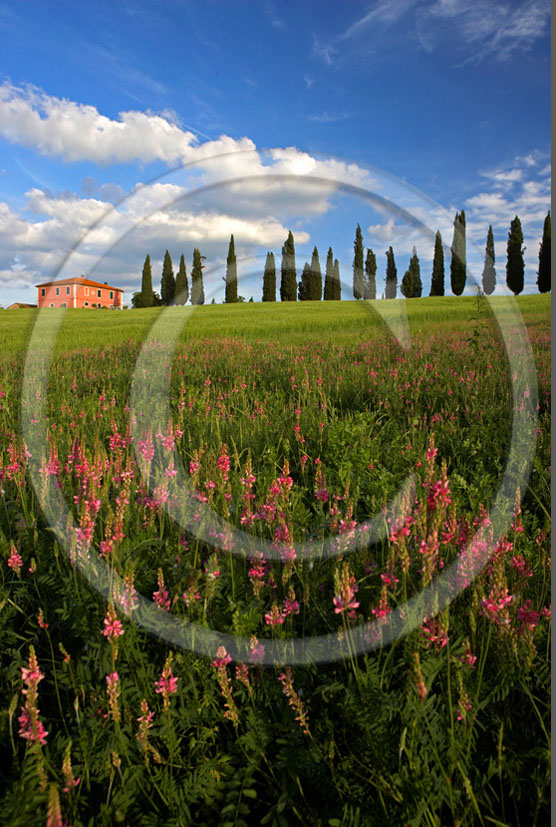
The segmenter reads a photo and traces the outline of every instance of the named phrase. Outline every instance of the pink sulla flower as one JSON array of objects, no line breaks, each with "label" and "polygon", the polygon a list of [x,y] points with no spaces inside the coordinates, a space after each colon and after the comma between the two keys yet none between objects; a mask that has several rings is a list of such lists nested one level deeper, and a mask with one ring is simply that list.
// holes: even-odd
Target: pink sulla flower
[{"label": "pink sulla flower", "polygon": [[286,598],[283,609],[283,616],[285,617],[291,614],[299,614],[300,609],[299,604],[297,600],[291,600]]},{"label": "pink sulla flower", "polygon": [[252,636],[250,640],[249,660],[256,662],[261,662],[264,656],[265,647],[258,640],[255,636]]},{"label": "pink sulla flower", "polygon": [[117,617],[113,607],[109,607],[104,622],[104,628],[102,634],[110,640],[111,642],[125,633],[121,622]]},{"label": "pink sulla flower", "polygon": [[223,646],[219,646],[216,653],[216,658],[212,661],[211,665],[216,668],[219,668],[226,665],[231,662],[232,658],[227,652],[226,648]]},{"label": "pink sulla flower", "polygon": [[532,603],[531,598],[525,601],[522,607],[518,607],[516,615],[517,619],[521,624],[523,630],[528,629],[532,631],[538,625],[539,619],[539,613],[532,609]]},{"label": "pink sulla flower", "polygon": [[265,614],[265,624],[275,626],[284,624],[284,618],[279,609],[275,603],[272,608],[270,612]]},{"label": "pink sulla flower", "polygon": [[159,694],[168,695],[177,693],[178,679],[171,673],[167,676],[161,676],[155,683],[155,692]]},{"label": "pink sulla flower", "polygon": [[171,665],[173,659],[173,655],[171,652],[165,663],[161,677],[155,682],[155,692],[163,696],[165,710],[169,709],[170,700],[170,696],[177,693],[178,685],[178,678],[173,675]]},{"label": "pink sulla flower", "polygon": [[10,569],[12,569],[16,574],[16,575],[20,576],[22,564],[23,563],[22,558],[18,551],[16,550],[15,546],[12,542],[10,545],[10,555],[7,562]]}]

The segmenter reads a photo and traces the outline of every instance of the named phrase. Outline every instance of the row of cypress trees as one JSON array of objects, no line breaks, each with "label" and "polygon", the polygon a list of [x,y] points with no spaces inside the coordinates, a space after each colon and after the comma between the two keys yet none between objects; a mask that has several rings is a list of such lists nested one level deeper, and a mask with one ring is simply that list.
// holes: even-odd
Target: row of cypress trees
[{"label": "row of cypress trees", "polygon": [[[367,261],[363,273],[363,241],[360,226],[357,225],[354,244],[353,277],[353,298],[376,298],[376,261],[372,250],[367,250]],[[506,282],[509,289],[516,295],[522,292],[524,284],[523,234],[519,217],[515,216],[511,223],[507,245]],[[465,213],[463,210],[455,215],[453,239],[451,248],[450,283],[452,293],[457,296],[462,295],[466,282],[466,224]],[[551,291],[551,219],[549,210],[544,222],[543,234],[539,250],[539,264],[537,284],[540,293]],[[445,290],[444,251],[441,234],[436,232],[430,296],[444,296]],[[495,252],[492,225],[488,229],[482,278],[483,292],[488,295],[492,294],[496,285]],[[414,246],[408,269],[401,280],[401,292],[406,298],[421,297],[422,289],[419,260]],[[386,253],[387,260],[385,288],[385,298],[395,298],[397,293],[397,272],[393,250],[391,246]],[[366,265],[371,260],[372,266]]]},{"label": "row of cypress trees", "polygon": [[206,258],[202,255],[196,247],[193,252],[193,263],[191,273],[191,292],[189,286],[184,255],[181,255],[178,273],[174,278],[172,261],[168,250],[166,250],[163,263],[160,295],[152,289],[152,270],[150,255],[146,256],[142,273],[141,291],[134,293],[132,299],[132,307],[137,308],[144,308],[162,305],[185,305],[190,298],[192,304],[204,304],[204,289],[202,272],[204,268],[203,262]]},{"label": "row of cypress trees", "polygon": [[[282,249],[280,301],[292,301],[341,300],[341,288],[339,264],[330,247],[327,256],[324,280],[324,287],[317,246],[313,251],[311,261],[304,264],[301,280],[297,282],[293,234],[290,230]],[[175,279],[170,254],[166,251],[163,265],[160,295],[153,291],[150,256],[147,255],[143,269],[141,291],[133,295],[133,307],[148,307],[158,305],[183,305],[190,299],[192,304],[204,304],[203,269],[204,258],[196,247],[193,252],[190,294],[184,257],[182,253],[178,272]],[[355,234],[353,268],[353,295],[355,299],[376,299],[376,257],[372,249],[368,248],[365,257],[362,232],[358,223]],[[466,281],[466,218],[463,210],[455,215],[450,268],[450,284],[453,295],[462,295]],[[522,292],[524,284],[523,237],[520,220],[517,216],[511,222],[507,246],[506,284],[516,295]],[[538,289],[542,294],[551,290],[551,220],[549,211],[545,219],[539,252]],[[444,246],[439,230],[435,239],[430,296],[444,296],[445,290]],[[423,288],[418,255],[414,246],[408,268],[401,281],[401,293],[407,298],[421,297]],[[225,282],[225,303],[245,301],[238,293],[238,283],[234,236],[231,235],[227,258]],[[482,287],[485,294],[490,295],[496,287],[495,253],[492,226],[488,229],[482,278]],[[276,301],[276,266],[273,252],[268,252],[263,277],[263,302]],[[386,251],[387,262],[384,295],[386,299],[396,298],[398,283],[393,247]]]}]

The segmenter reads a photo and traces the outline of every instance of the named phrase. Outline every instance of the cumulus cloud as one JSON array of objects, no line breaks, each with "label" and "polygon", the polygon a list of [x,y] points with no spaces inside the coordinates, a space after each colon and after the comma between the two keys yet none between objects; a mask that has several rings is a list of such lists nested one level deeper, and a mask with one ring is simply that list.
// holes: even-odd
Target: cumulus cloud
[{"label": "cumulus cloud", "polygon": [[147,112],[131,111],[121,112],[117,120],[104,116],[93,106],[49,96],[35,87],[17,87],[6,81],[0,88],[0,134],[10,142],[34,149],[43,155],[73,162],[86,160],[101,164],[138,162],[149,163],[157,160],[170,164],[193,162],[212,155],[243,149],[254,149],[254,143],[246,138],[238,140],[223,136],[217,140],[199,144],[197,136],[191,131],[185,131],[168,117]]}]

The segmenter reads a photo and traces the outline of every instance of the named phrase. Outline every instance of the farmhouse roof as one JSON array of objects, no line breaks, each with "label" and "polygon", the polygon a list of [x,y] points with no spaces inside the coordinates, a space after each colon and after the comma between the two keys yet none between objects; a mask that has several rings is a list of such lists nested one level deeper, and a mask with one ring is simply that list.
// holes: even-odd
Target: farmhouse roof
[{"label": "farmhouse roof", "polygon": [[83,277],[72,277],[53,281],[50,281],[36,285],[38,287],[54,286],[68,284],[78,284],[86,286],[108,289],[124,292],[123,289],[110,285],[87,279]]}]

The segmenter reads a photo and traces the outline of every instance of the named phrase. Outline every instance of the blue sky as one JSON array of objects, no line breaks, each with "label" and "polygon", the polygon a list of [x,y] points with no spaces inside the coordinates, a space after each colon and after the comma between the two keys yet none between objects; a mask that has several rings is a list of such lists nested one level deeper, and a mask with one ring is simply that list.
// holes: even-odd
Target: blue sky
[{"label": "blue sky", "polygon": [[189,271],[195,245],[206,256],[205,293],[221,300],[228,240],[233,231],[239,258],[240,293],[259,301],[265,253],[273,249],[279,265],[281,247],[289,229],[295,231],[298,273],[317,244],[323,266],[329,245],[340,262],[345,298],[349,298],[355,224],[361,223],[365,244],[377,254],[379,296],[383,289],[387,246],[393,245],[400,280],[415,244],[420,258],[424,291],[428,295],[434,234],[440,228],[445,245],[451,245],[454,212],[467,211],[469,269],[480,278],[487,228],[494,225],[498,283],[504,286],[507,233],[513,216],[520,215],[525,236],[526,292],[534,292],[542,224],[550,203],[550,5],[539,0],[517,3],[506,0],[389,0],[385,2],[262,1],[84,2],[0,2],[2,73],[0,82],[0,304],[36,300],[35,284],[57,275],[86,275],[124,287],[127,301],[138,286],[145,254],[152,255],[154,287],[158,289],[164,249],[169,249],[176,267],[182,252]]}]

